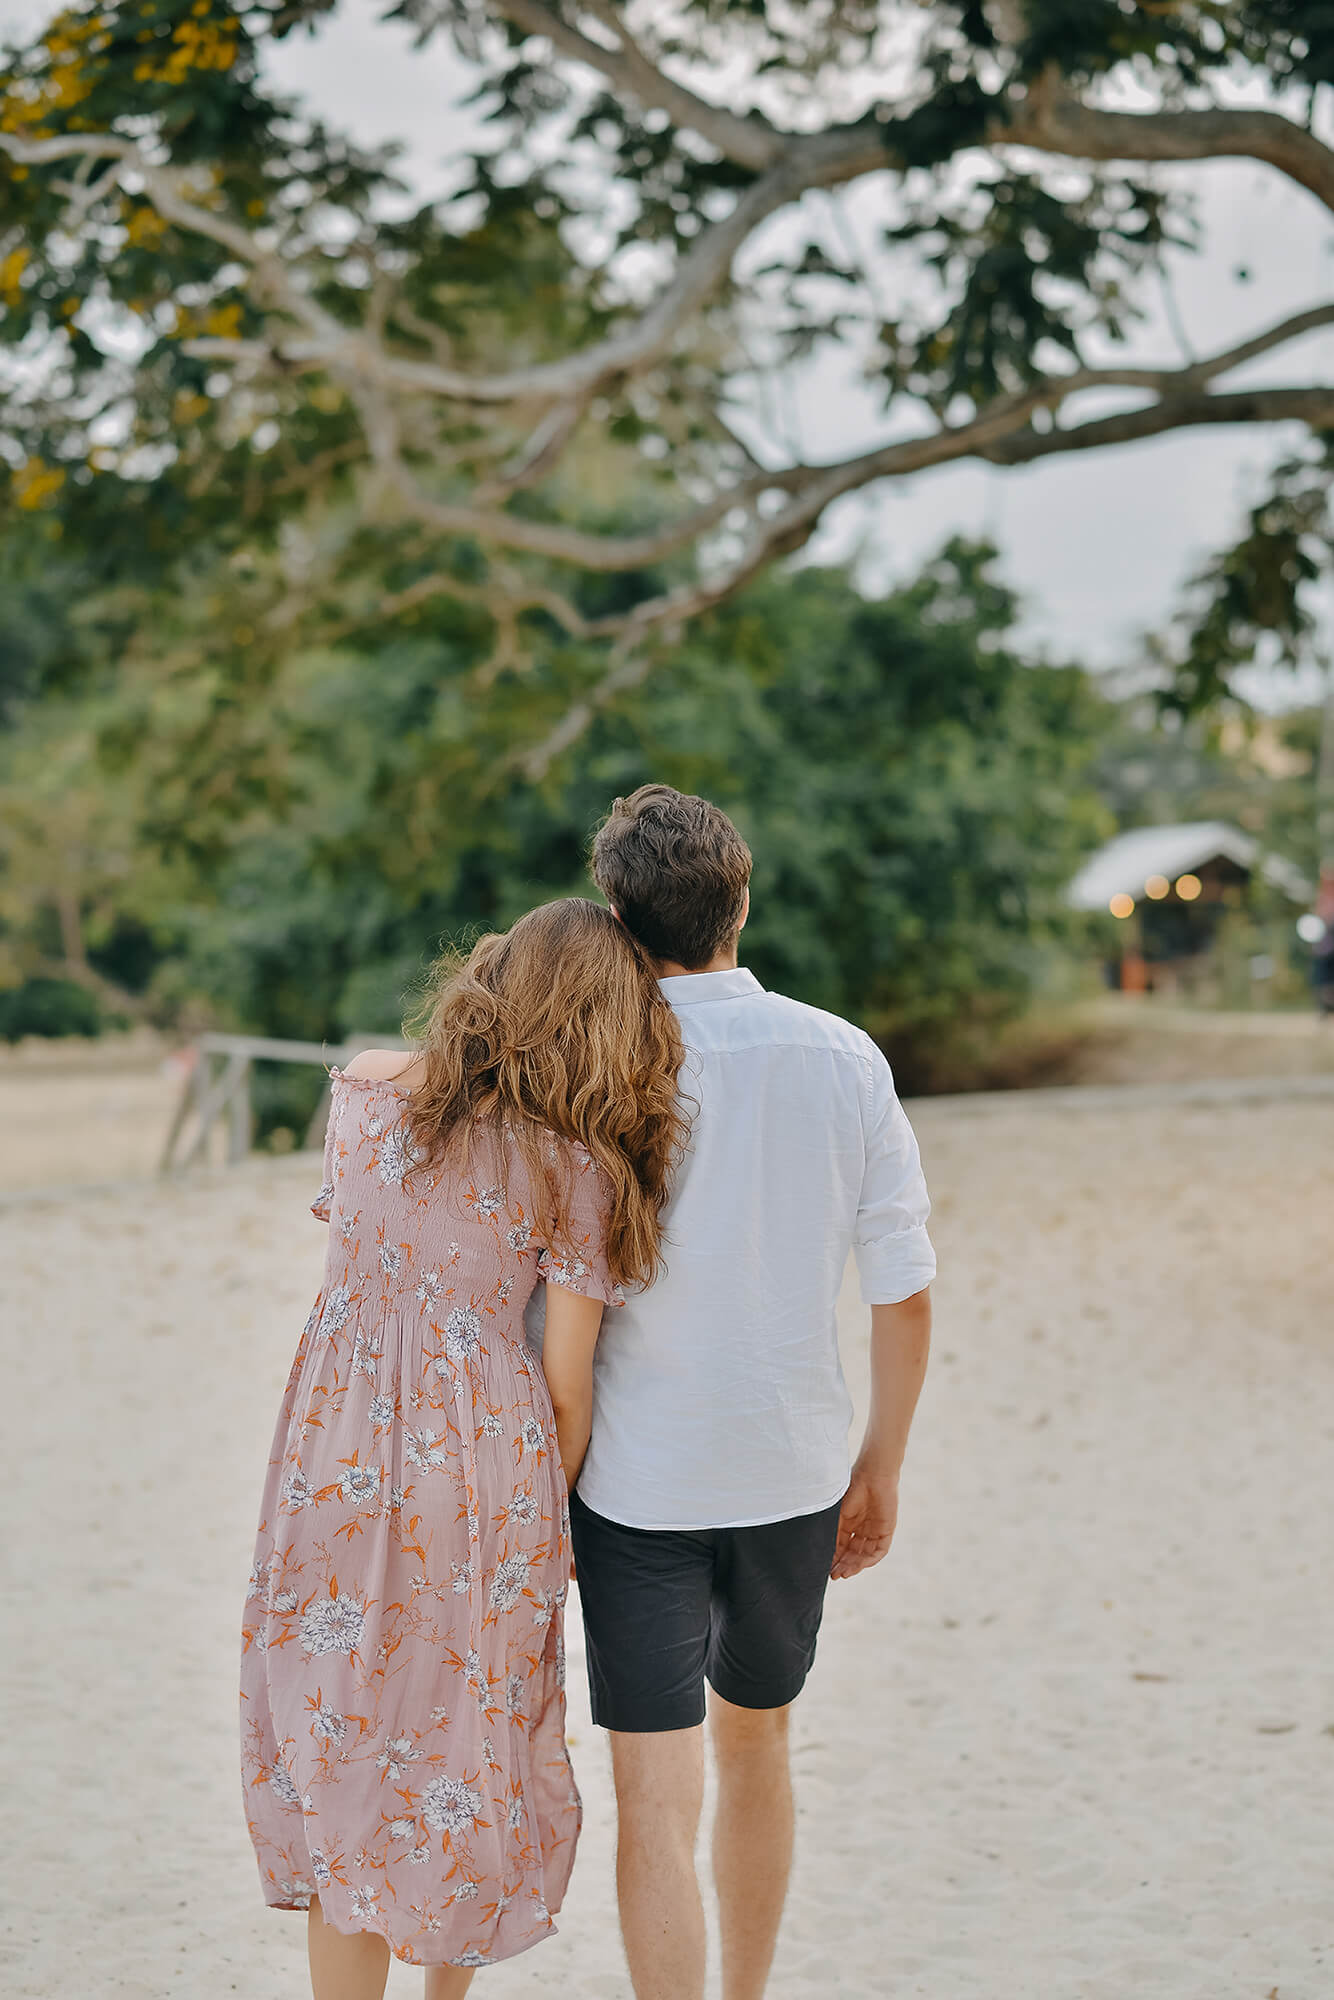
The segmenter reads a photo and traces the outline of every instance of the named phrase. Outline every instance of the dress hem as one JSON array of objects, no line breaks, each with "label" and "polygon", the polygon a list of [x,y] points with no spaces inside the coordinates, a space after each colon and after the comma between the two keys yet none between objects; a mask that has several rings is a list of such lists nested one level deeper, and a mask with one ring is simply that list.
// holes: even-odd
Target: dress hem
[{"label": "dress hem", "polygon": [[[550,1918],[544,1926],[535,1928],[521,1939],[483,1957],[471,1951],[460,1957],[425,1957],[411,1944],[399,1950],[385,1933],[370,1925],[345,1925],[335,1922],[322,1903],[320,1912],[327,1927],[346,1937],[364,1934],[383,1937],[392,1958],[398,1962],[427,1969],[433,1966],[478,1967],[499,1963],[516,1956],[558,1933],[558,1926]],[[307,1914],[315,1892],[304,1902],[297,1902],[287,1898],[264,1901],[268,1909],[286,1913]]]}]

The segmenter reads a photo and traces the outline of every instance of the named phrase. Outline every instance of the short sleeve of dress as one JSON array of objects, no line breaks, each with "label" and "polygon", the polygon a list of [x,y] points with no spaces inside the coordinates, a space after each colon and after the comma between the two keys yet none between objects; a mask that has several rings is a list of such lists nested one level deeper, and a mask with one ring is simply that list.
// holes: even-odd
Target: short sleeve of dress
[{"label": "short sleeve of dress", "polygon": [[[332,1094],[326,1127],[323,1154],[323,1171],[322,1182],[319,1192],[310,1206],[312,1214],[318,1219],[325,1222],[330,1220],[332,1199],[335,1192],[335,1144],[338,1101]],[[337,1079],[339,1074],[336,1070],[331,1073],[331,1079]]]},{"label": "short sleeve of dress", "polygon": [[585,1148],[576,1144],[569,1146],[573,1175],[568,1211],[568,1229],[563,1236],[542,1249],[538,1264],[539,1278],[582,1296],[600,1300],[607,1306],[625,1305],[623,1289],[611,1277],[606,1254],[609,1196],[605,1182]]}]

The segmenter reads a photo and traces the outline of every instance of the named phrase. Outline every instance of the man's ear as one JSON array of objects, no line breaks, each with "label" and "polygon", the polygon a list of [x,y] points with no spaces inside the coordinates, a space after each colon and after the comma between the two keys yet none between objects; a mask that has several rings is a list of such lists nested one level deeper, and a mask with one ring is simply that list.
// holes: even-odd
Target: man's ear
[{"label": "man's ear", "polygon": [[747,885],[744,896],[739,926],[739,931],[744,929],[750,912],[750,894],[749,885]]}]

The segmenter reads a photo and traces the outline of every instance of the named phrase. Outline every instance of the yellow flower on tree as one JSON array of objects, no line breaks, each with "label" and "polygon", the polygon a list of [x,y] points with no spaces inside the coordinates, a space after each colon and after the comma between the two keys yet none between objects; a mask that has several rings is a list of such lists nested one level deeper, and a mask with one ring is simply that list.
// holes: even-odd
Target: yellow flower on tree
[{"label": "yellow flower on tree", "polygon": [[21,303],[22,294],[21,279],[31,257],[27,247],[19,246],[0,259],[0,299],[6,306],[15,307]]},{"label": "yellow flower on tree", "polygon": [[125,223],[128,241],[135,247],[155,248],[167,229],[167,223],[150,205],[139,205],[130,210]]},{"label": "yellow flower on tree", "polygon": [[65,484],[66,474],[63,468],[50,466],[39,458],[31,457],[13,473],[12,484],[17,505],[26,511],[37,511],[53,500]]}]

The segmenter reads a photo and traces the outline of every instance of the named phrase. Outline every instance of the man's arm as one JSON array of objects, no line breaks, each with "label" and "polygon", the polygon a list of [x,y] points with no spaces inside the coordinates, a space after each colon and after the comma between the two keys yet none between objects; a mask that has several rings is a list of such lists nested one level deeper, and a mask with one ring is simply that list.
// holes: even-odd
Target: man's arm
[{"label": "man's arm", "polygon": [[930,1341],[931,1306],[928,1288],[898,1303],[872,1305],[871,1362],[871,1401],[866,1431],[841,1509],[836,1552],[830,1575],[835,1579],[851,1577],[881,1561],[889,1550],[897,1519],[899,1477],[912,1420],[926,1372]]}]

